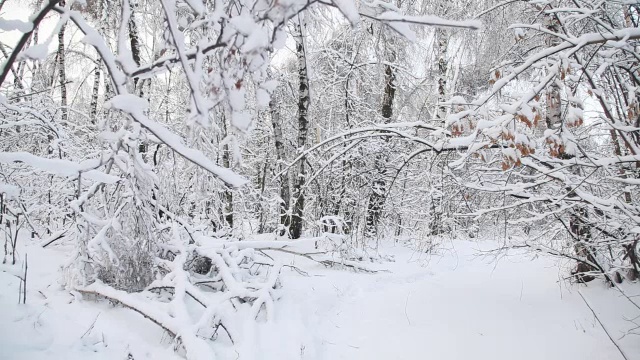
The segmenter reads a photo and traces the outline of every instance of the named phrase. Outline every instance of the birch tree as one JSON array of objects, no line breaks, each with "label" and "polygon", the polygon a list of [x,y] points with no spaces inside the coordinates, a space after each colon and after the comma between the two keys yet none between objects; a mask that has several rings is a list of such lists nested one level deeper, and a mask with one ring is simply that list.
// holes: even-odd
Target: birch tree
[{"label": "birch tree", "polygon": [[[299,83],[298,98],[298,110],[297,114],[298,126],[298,135],[297,146],[300,151],[304,151],[307,141],[309,123],[308,112],[310,100],[309,85],[309,79],[307,69],[307,58],[305,50],[304,37],[305,26],[303,17],[299,14],[297,20],[294,24],[294,37],[296,48],[296,54],[298,65],[298,79]],[[296,239],[300,238],[302,234],[304,217],[303,216],[305,197],[303,188],[305,184],[307,175],[306,168],[306,158],[303,156],[298,162],[297,168],[293,175],[292,197],[293,201],[291,220],[290,233],[292,239]]]}]

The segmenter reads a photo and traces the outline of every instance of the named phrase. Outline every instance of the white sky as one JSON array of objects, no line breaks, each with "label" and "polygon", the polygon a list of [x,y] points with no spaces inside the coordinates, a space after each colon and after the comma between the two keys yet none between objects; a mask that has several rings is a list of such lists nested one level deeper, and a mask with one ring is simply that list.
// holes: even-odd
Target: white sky
[{"label": "white sky", "polygon": [[[7,2],[3,7],[1,17],[5,19],[13,19],[17,20],[28,21],[29,17],[36,11],[29,6],[28,2],[23,0],[7,0]],[[52,13],[41,24],[39,37],[41,42],[50,35],[58,18],[56,14]],[[22,34],[18,31],[0,31],[0,42],[12,48],[14,47]],[[51,45],[55,47],[55,43]]]}]

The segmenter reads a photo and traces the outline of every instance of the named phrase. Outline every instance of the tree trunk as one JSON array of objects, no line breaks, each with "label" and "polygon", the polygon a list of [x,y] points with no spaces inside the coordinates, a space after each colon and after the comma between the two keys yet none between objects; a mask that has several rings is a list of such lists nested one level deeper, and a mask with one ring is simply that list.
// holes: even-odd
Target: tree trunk
[{"label": "tree trunk", "polygon": [[[133,0],[130,3],[131,14],[128,21],[129,37],[132,57],[137,66],[140,66],[141,61],[140,52],[140,46],[139,39],[136,22],[135,21],[135,11],[137,8],[137,1]],[[134,86],[134,93],[137,89],[139,78],[133,78]],[[142,96],[142,91],[139,95]]]},{"label": "tree trunk", "polygon": [[597,271],[601,271],[602,270],[590,264],[598,264],[595,254],[596,253],[591,244],[591,234],[590,227],[587,221],[588,219],[588,215],[587,210],[583,207],[579,207],[572,210],[570,214],[570,218],[569,227],[576,242],[574,246],[575,251],[579,258],[584,259],[590,263],[580,262],[579,261],[573,273],[575,275],[577,282],[588,282],[594,280],[594,276],[586,274],[585,273]]},{"label": "tree trunk", "polygon": [[[343,217],[342,232],[345,234],[351,234],[354,212],[356,206],[354,200],[351,196],[347,197],[347,177],[352,171],[352,161],[343,158],[341,164],[341,170],[340,190],[338,194],[338,198],[335,205],[334,213],[337,217],[342,209]],[[353,108],[352,93],[356,91],[356,88],[350,80],[350,75],[347,73],[346,78],[344,98],[345,124],[349,130],[353,128],[350,115]],[[344,148],[348,147],[345,143]],[[356,59],[354,55],[353,59]]]},{"label": "tree trunk", "polygon": [[[63,122],[66,122],[68,118],[67,99],[66,79],[65,66],[65,53],[64,55],[65,48],[64,37],[65,29],[65,25],[63,25],[60,30],[58,34],[58,48],[57,52],[58,68],[61,96],[61,112],[62,116],[61,118]],[[61,2],[62,7],[64,2]]]},{"label": "tree trunk", "polygon": [[[140,66],[141,61],[140,52],[140,45],[138,32],[136,23],[135,18],[135,13],[137,9],[137,1],[133,0],[130,3],[130,8],[131,12],[128,23],[129,36],[129,40],[131,49],[131,54],[134,61],[137,66]],[[143,82],[139,82],[139,78],[133,78],[133,93],[141,97],[143,96]],[[147,152],[148,148],[147,144],[141,140],[139,146],[139,152],[143,154],[143,159]]]},{"label": "tree trunk", "polygon": [[[233,228],[234,218],[233,199],[233,194],[231,190],[227,187],[225,190],[223,195],[225,204],[224,209],[224,220],[232,230]],[[223,147],[222,158],[223,167],[227,168],[231,168],[230,156],[230,152],[229,145],[225,144]],[[223,123],[224,137],[228,136],[226,122],[226,118],[223,117]]]},{"label": "tree trunk", "polygon": [[282,174],[280,177],[280,198],[281,200],[279,212],[280,222],[280,226],[279,235],[282,236],[286,234],[290,226],[291,216],[290,218],[289,211],[291,196],[288,171],[283,173],[283,169],[282,165],[285,160],[285,155],[284,142],[280,120],[280,114],[277,103],[278,101],[275,91],[269,104],[272,124],[274,131],[274,136],[276,152],[277,166],[277,171]]},{"label": "tree trunk", "polygon": [[[307,71],[306,56],[304,44],[303,25],[303,20],[299,14],[295,30],[294,38],[296,43],[296,53],[298,61],[299,81],[298,104],[298,142],[297,146],[299,151],[303,151],[306,145],[308,129],[308,109],[310,100],[309,93],[309,81]],[[304,201],[305,201],[303,188],[306,180],[306,158],[302,157],[297,164],[297,170],[293,178],[293,198],[294,200],[291,220],[290,235],[292,239],[298,239],[302,236],[303,221]]]},{"label": "tree trunk", "polygon": [[[560,89],[558,84],[553,80],[547,88],[546,97],[546,115],[545,120],[548,129],[554,129],[561,124],[561,100]],[[543,20],[543,24],[545,28],[555,33],[560,33],[560,24],[554,15],[545,13]],[[556,36],[548,35],[545,40],[546,46],[549,48],[556,46],[560,43],[560,39]]]},{"label": "tree trunk", "polygon": [[[376,236],[378,225],[386,198],[386,168],[387,158],[386,154],[380,154],[376,156],[374,165],[376,170],[375,176],[378,176],[372,183],[367,209],[365,223],[365,237],[370,238]],[[396,89],[395,84],[395,73],[392,65],[385,65],[385,87],[381,112],[384,119],[384,123],[389,123],[393,114],[393,103],[395,96]],[[389,62],[392,63],[395,61],[395,52],[391,51]],[[388,141],[387,137],[384,141]]]},{"label": "tree trunk", "polygon": [[100,63],[100,59],[97,60],[98,63],[94,71],[94,81],[93,85],[91,101],[90,106],[90,120],[92,124],[96,124],[97,120],[97,109],[99,93],[100,81],[101,76]]},{"label": "tree trunk", "polygon": [[[266,185],[266,179],[267,171],[269,167],[269,161],[267,157],[264,163],[262,173],[259,179],[260,194],[260,198],[263,199]],[[258,234],[261,234],[265,232],[266,222],[266,218],[265,214],[266,210],[263,201],[260,201],[259,212],[260,210],[259,221]]]},{"label": "tree trunk", "polygon": [[[444,104],[447,100],[447,75],[448,67],[447,52],[449,40],[448,35],[443,29],[437,29],[435,33],[437,45],[438,85],[438,108],[436,113],[436,117],[440,126],[444,127],[446,121],[447,109]],[[431,194],[431,214],[430,231],[431,235],[439,235],[444,232],[443,219],[443,171],[445,164],[442,163],[432,168],[440,174],[435,174],[434,181],[434,188]]]},{"label": "tree trunk", "polygon": [[[578,257],[587,261],[593,264],[597,264],[596,260],[594,256],[595,252],[590,244],[591,238],[591,234],[587,219],[588,219],[588,212],[583,206],[577,206],[570,210],[569,219],[569,230],[575,242],[574,249]],[[547,88],[546,99],[546,113],[545,120],[548,129],[557,130],[561,127],[562,123],[561,93],[559,85],[553,80]],[[585,262],[578,262],[576,268],[573,272],[578,282],[589,282],[595,278],[591,275],[585,275],[585,273],[599,270],[597,268]],[[560,34],[561,26],[557,17],[553,14],[544,13],[543,22],[543,26],[550,31]],[[560,43],[560,39],[556,36],[548,35],[545,40],[547,48],[556,46]],[[558,154],[563,158],[568,159],[573,158],[573,155],[563,154]],[[574,171],[579,172],[580,168],[576,166]]]}]

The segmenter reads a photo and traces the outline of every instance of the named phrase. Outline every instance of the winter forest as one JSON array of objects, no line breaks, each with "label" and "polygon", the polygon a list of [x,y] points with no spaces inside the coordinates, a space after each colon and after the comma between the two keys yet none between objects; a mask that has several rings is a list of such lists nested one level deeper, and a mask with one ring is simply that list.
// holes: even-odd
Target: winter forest
[{"label": "winter forest", "polygon": [[0,246],[0,359],[8,359],[538,359],[640,360],[640,0],[0,0]]}]

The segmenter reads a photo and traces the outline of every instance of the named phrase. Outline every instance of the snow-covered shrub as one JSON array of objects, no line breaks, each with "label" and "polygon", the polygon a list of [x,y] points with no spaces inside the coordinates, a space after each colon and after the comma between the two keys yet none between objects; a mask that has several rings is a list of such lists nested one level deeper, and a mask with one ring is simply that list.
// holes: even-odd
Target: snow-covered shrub
[{"label": "snow-covered shrub", "polygon": [[174,222],[169,231],[170,235],[154,263],[158,270],[158,277],[141,292],[132,294],[107,285],[98,279],[91,284],[76,288],[83,294],[108,299],[140,313],[173,336],[178,351],[183,353],[189,359],[209,359],[214,357],[208,340],[218,340],[229,345],[242,343],[251,331],[252,322],[273,318],[274,302],[279,296],[279,276],[282,265],[274,262],[267,256],[238,242],[201,236]]},{"label": "snow-covered shrub", "polygon": [[147,287],[156,277],[157,270],[154,259],[160,254],[160,245],[165,241],[166,233],[154,195],[157,178],[149,164],[145,162],[140,151],[140,127],[126,123],[111,133],[107,127],[102,135],[105,150],[100,153],[100,162],[107,164],[109,171],[107,182],[97,183],[93,185],[71,205],[76,214],[78,224],[75,228],[74,234],[77,244],[76,266],[70,269],[72,273],[76,269],[81,271],[71,278],[68,285],[73,286],[80,284],[86,285],[98,280],[117,289],[128,291],[140,291]]}]

